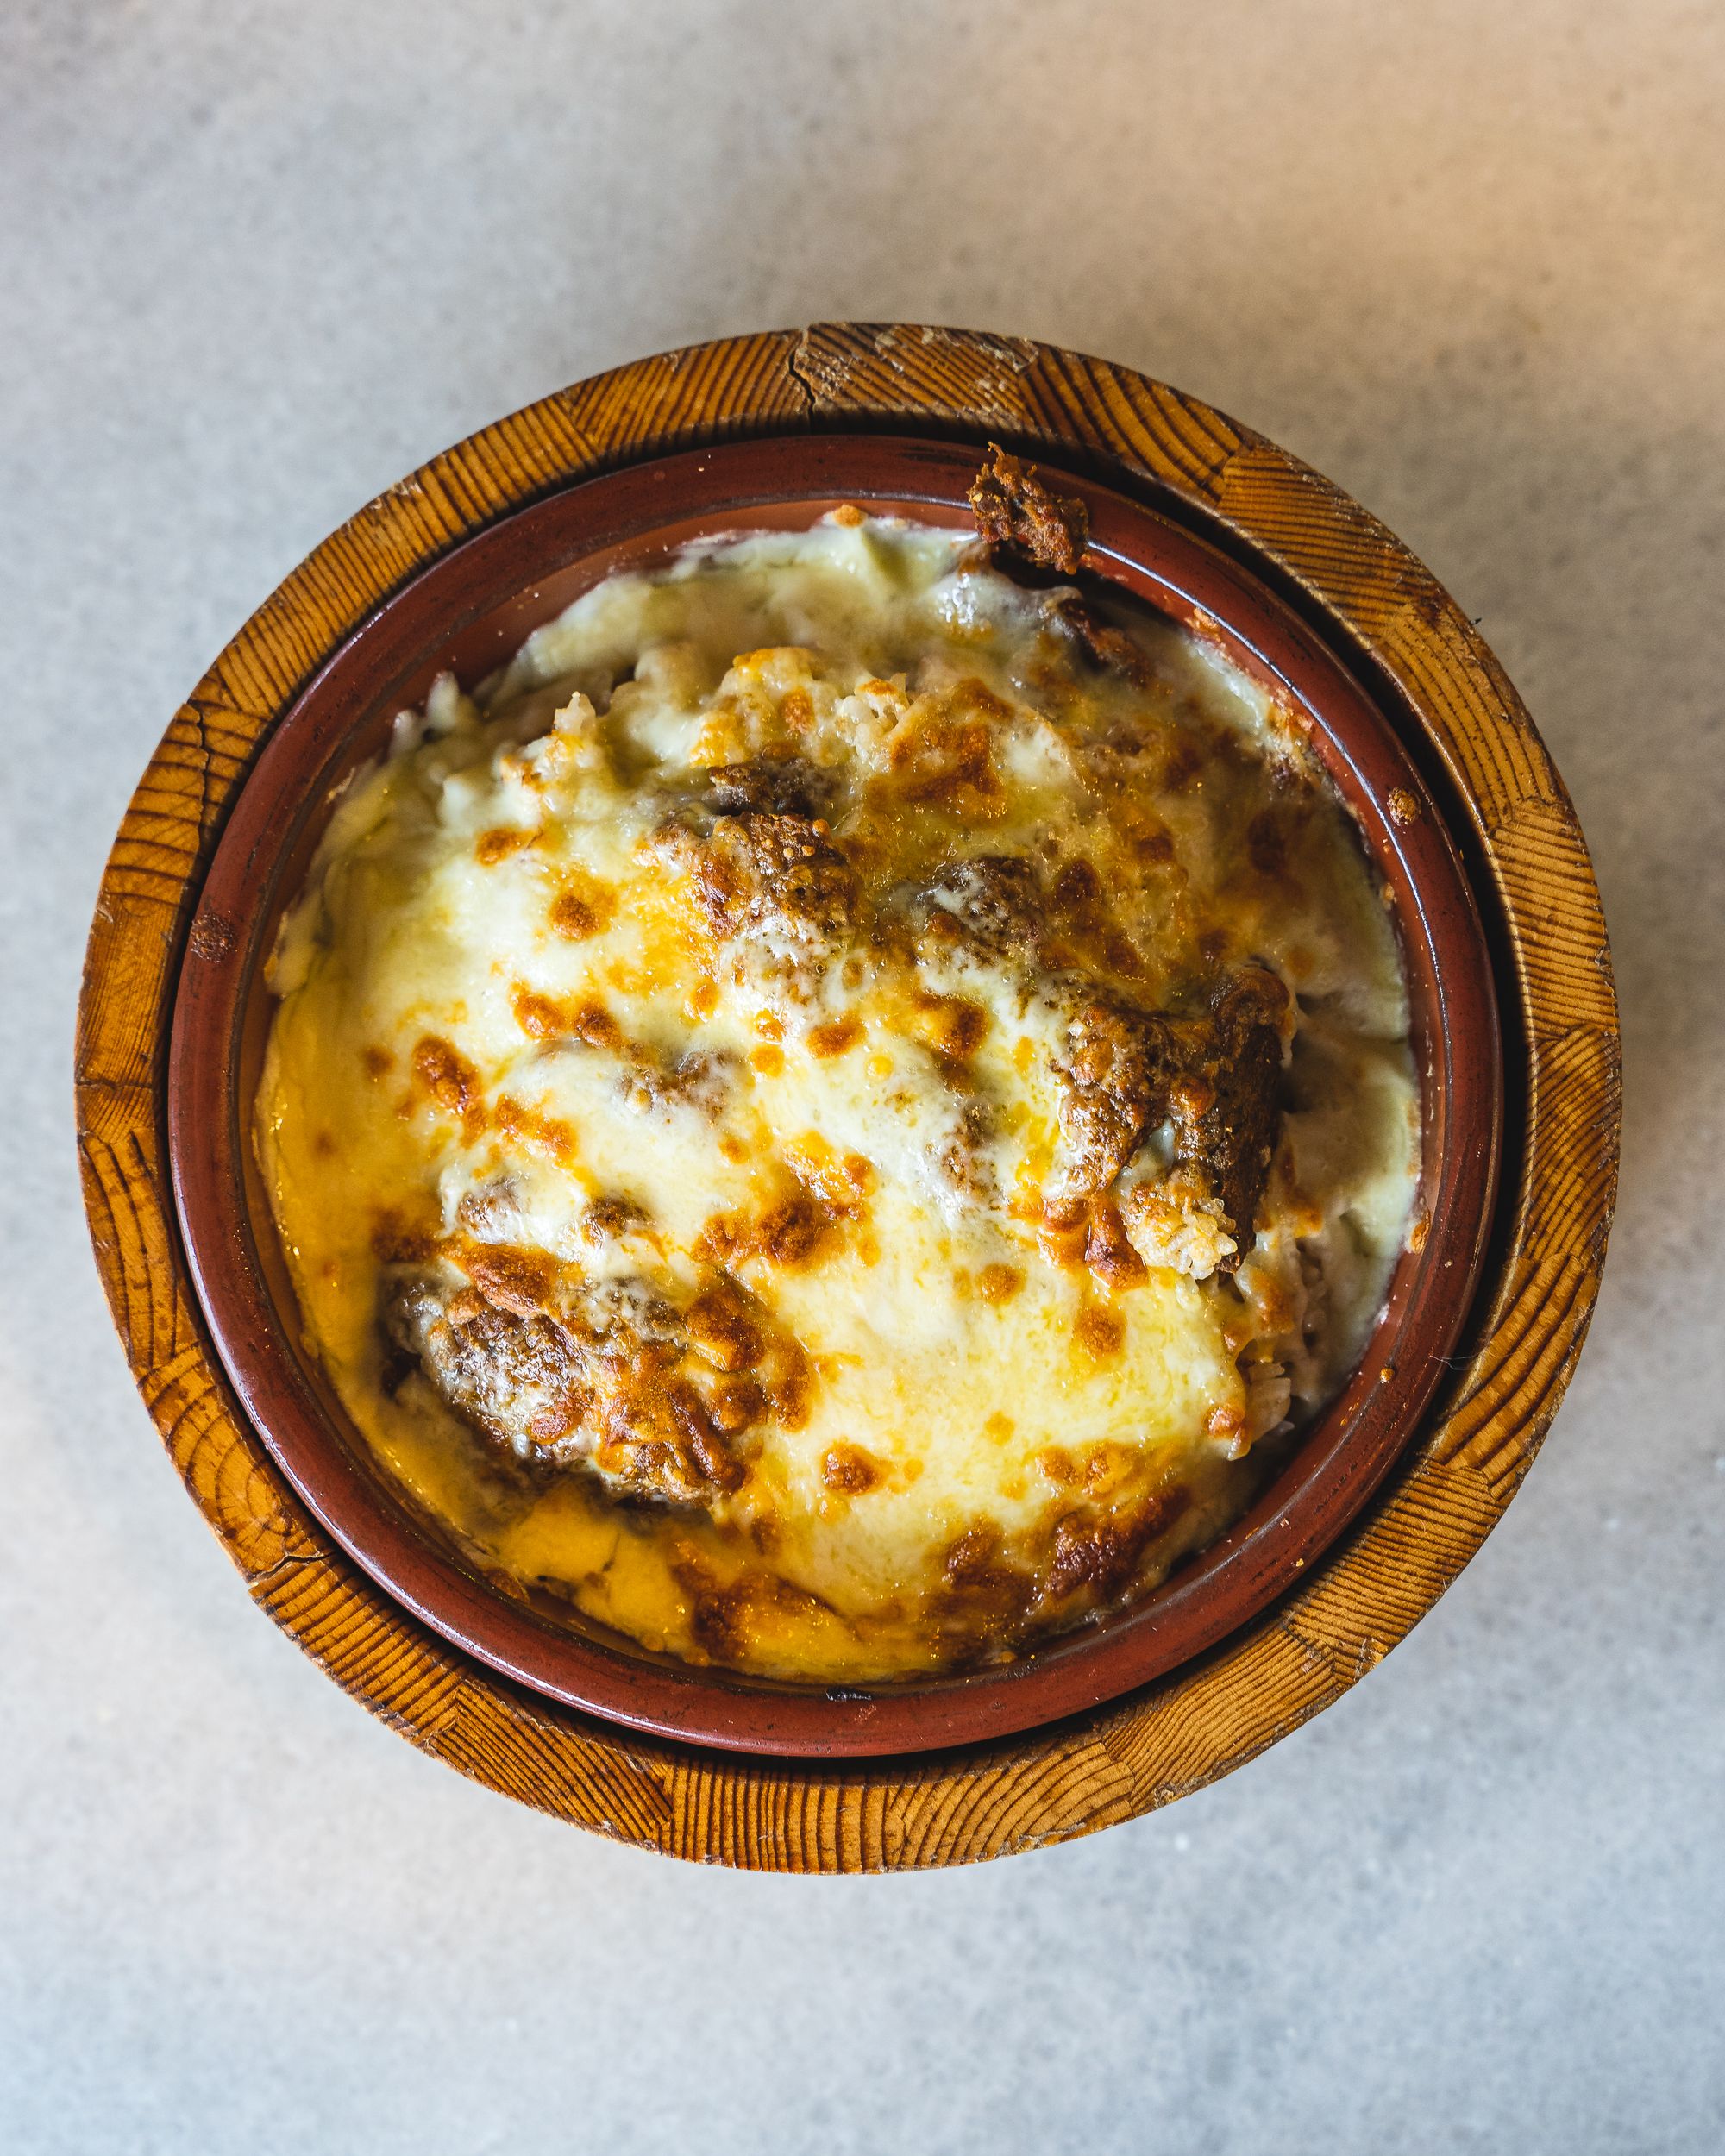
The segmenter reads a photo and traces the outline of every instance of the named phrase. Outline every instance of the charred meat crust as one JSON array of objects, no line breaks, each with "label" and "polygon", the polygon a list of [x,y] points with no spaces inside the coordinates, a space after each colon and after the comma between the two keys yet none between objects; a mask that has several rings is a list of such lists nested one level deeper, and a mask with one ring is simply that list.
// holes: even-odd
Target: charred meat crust
[{"label": "charred meat crust", "polygon": [[794,817],[811,821],[828,815],[836,803],[840,789],[837,780],[799,755],[770,755],[716,768],[712,772],[706,800],[718,814],[732,817],[750,812]]},{"label": "charred meat crust", "polygon": [[1077,947],[1096,951],[1106,966],[1131,975],[1141,970],[1138,952],[1117,928],[1099,872],[1082,854],[1044,864],[1025,856],[980,855],[951,863],[896,899],[897,918],[909,920],[918,940],[912,956],[930,950],[960,949],[986,963],[1069,970],[1069,962],[1057,954]]},{"label": "charred meat crust", "polygon": [[638,1280],[606,1280],[558,1293],[555,1266],[539,1252],[467,1251],[467,1285],[447,1272],[417,1271],[387,1282],[380,1319],[392,1358],[411,1357],[449,1408],[518,1460],[545,1466],[592,1465],[618,1493],[707,1509],[745,1478],[732,1442],[768,1410],[768,1394],[750,1372],[773,1359],[775,1348],[740,1291],[728,1283],[707,1293],[681,1316]]},{"label": "charred meat crust", "polygon": [[1214,998],[1208,1024],[1189,1040],[1186,1060],[1171,1101],[1176,1164],[1206,1171],[1230,1222],[1237,1250],[1219,1269],[1232,1273],[1253,1247],[1255,1214],[1267,1181],[1281,1118],[1278,1100],[1283,1061],[1283,1025],[1288,1008],[1288,992],[1275,974],[1254,966],[1233,975]]},{"label": "charred meat crust", "polygon": [[793,964],[835,956],[849,933],[857,901],[856,874],[817,819],[764,810],[719,816],[705,833],[680,823],[665,833],[668,846],[692,878],[697,903],[714,939],[756,946],[765,956]]},{"label": "charred meat crust", "polygon": [[938,940],[960,943],[980,957],[991,961],[1028,956],[1034,950],[1042,910],[1041,883],[1034,863],[1019,856],[980,856],[947,866],[919,888],[913,903],[913,915],[923,931]]},{"label": "charred meat crust", "polygon": [[[997,566],[1008,572],[1017,566],[1067,577],[1078,574],[1088,540],[1088,513],[1083,502],[1050,489],[1036,468],[993,445],[968,495],[982,540]],[[1074,641],[1094,666],[1116,670],[1140,684],[1150,678],[1144,653],[1129,633],[1108,621],[1077,592],[1051,592],[1045,604],[1050,622]]]},{"label": "charred meat crust", "polygon": [[1082,502],[1057,494],[1044,484],[1037,470],[993,443],[967,498],[989,553],[999,553],[1064,576],[1076,574],[1088,539],[1089,517]]},{"label": "charred meat crust", "polygon": [[1230,975],[1202,1016],[1177,1019],[1138,1009],[1120,997],[1086,994],[1076,1000],[1067,1023],[1067,1056],[1055,1066],[1062,1087],[1060,1118],[1063,1157],[1053,1194],[1057,1206],[1078,1206],[1106,1190],[1149,1132],[1166,1121],[1171,1129],[1175,1169],[1201,1173],[1226,1215],[1235,1249],[1217,1268],[1232,1273],[1255,1244],[1254,1218],[1268,1176],[1279,1125],[1287,991],[1274,974],[1253,966]]},{"label": "charred meat crust", "polygon": [[1067,1021],[1065,1056],[1055,1063],[1061,1090],[1059,1113],[1063,1154],[1051,1194],[1059,1206],[1079,1204],[1107,1189],[1137,1150],[1146,1131],[1163,1119],[1171,1075],[1171,1037],[1166,1021],[1118,999],[1085,993],[1077,999]]},{"label": "charred meat crust", "polygon": [[1145,653],[1126,631],[1108,622],[1085,600],[1076,594],[1063,593],[1051,597],[1047,607],[1051,618],[1076,641],[1096,667],[1114,668],[1136,683],[1150,680],[1150,669]]}]

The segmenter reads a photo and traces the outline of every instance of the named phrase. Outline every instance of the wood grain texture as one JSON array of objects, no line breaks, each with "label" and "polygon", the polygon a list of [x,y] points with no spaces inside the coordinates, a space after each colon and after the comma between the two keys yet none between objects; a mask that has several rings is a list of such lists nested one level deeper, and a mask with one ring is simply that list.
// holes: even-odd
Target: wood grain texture
[{"label": "wood grain texture", "polygon": [[[76,1060],[83,1186],[99,1269],[141,1392],[176,1468],[261,1604],[340,1684],[421,1748],[503,1793],[599,1832],[684,1858],[783,1871],[869,1871],[977,1860],[1079,1835],[1162,1804],[1246,1761],[1341,1694],[1395,1645],[1471,1558],[1518,1488],[1573,1370],[1597,1289],[1615,1191],[1620,1104],[1616,1013],[1603,913],[1574,811],[1536,732],[1496,661],[1434,579],[1373,518],[1300,461],[1194,399],[1121,367],[1020,340],[904,325],[825,324],[666,354],[561,392],[451,449],[366,508],[316,551],[246,624],[171,724],[129,808],[105,872],[86,959]],[[1474,872],[1496,916],[1520,1102],[1504,1208],[1471,1350],[1378,1499],[1300,1590],[1203,1660],[1081,1722],[953,1757],[829,1765],[750,1761],[627,1735],[508,1685],[414,1622],[327,1544],[238,1412],[205,1338],[179,1246],[160,1133],[163,1063],[182,936],[219,821],[258,743],[322,659],[404,578],[495,517],[557,486],[642,457],[743,435],[862,427],[975,439],[991,434],[1186,505],[1274,565],[1285,590],[1341,632],[1397,709],[1471,824]]]}]

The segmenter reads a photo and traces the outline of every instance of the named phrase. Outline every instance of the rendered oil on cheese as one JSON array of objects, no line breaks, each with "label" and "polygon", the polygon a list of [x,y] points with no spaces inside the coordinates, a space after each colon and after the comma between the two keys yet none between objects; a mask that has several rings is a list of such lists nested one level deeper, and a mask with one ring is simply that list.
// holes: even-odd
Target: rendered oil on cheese
[{"label": "rendered oil on cheese", "polygon": [[1417,1179],[1420,1115],[1396,935],[1355,832],[1286,720],[1192,636],[1154,617],[1102,628],[1067,592],[1021,589],[962,537],[842,512],[810,531],[715,544],[589,591],[471,700],[447,677],[341,799],[272,962],[278,1006],[257,1107],[259,1150],[312,1344],[355,1422],[393,1472],[480,1564],[652,1649],[780,1676],[858,1680],[995,1659],[1142,1594],[1239,1513],[1266,1451],[1332,1394],[1360,1350],[1406,1235]]}]

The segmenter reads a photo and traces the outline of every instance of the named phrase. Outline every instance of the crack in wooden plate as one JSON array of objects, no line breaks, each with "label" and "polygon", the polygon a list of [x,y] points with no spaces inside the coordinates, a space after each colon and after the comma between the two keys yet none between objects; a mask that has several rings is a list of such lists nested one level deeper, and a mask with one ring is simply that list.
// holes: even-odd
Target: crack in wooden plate
[{"label": "crack in wooden plate", "polygon": [[[1616,1015],[1603,921],[1583,839],[1561,781],[1501,669],[1437,582],[1381,525],[1298,461],[1196,401],[1123,368],[1027,342],[906,325],[827,324],[689,348],[596,377],[500,422],[425,466],[328,539],[253,617],[172,721],[131,803],[105,873],[86,962],[76,1066],[81,1167],[97,1260],[139,1385],[176,1466],[261,1603],[335,1679],[421,1747],[503,1792],[614,1837],[686,1857],[781,1871],[877,1870],[974,1860],[1068,1838],[1149,1809],[1239,1764],[1340,1694],[1402,1637],[1470,1558],[1516,1490],[1572,1371],[1597,1288],[1615,1190],[1619,1109]],[[257,749],[317,669],[396,588],[474,533],[580,479],[738,437],[875,431],[976,443],[988,436],[1140,496],[1246,564],[1332,645],[1386,711],[1451,825],[1490,932],[1506,1039],[1506,1173],[1472,1322],[1416,1432],[1368,1507],[1289,1594],[1205,1654],[1109,1706],[1023,1735],[911,1759],[750,1759],[620,1730],[503,1679],[422,1626],[352,1564],[303,1507],[235,1401],[210,1344],[174,1220],[162,1134],[166,1046],[183,947],[219,829]],[[201,957],[222,958],[224,920],[206,910],[196,924]]]}]

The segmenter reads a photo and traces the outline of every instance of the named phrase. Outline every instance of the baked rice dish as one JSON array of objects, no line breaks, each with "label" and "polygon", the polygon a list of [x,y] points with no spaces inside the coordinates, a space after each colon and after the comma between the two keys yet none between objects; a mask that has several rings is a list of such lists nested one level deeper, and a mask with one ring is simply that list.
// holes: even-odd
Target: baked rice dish
[{"label": "baked rice dish", "polygon": [[470,693],[446,675],[340,797],[270,962],[276,1006],[255,1112],[255,1144],[312,1352],[385,1472],[500,1586],[645,1649],[781,1679],[861,1683],[994,1664],[1138,1601],[1233,1521],[1356,1364],[1418,1220],[1421,1107],[1396,924],[1384,889],[1295,713],[1185,627],[1080,593],[1082,512],[995,452],[974,491],[975,532],[927,528],[840,506],[812,529],[711,541],[593,587]]}]

